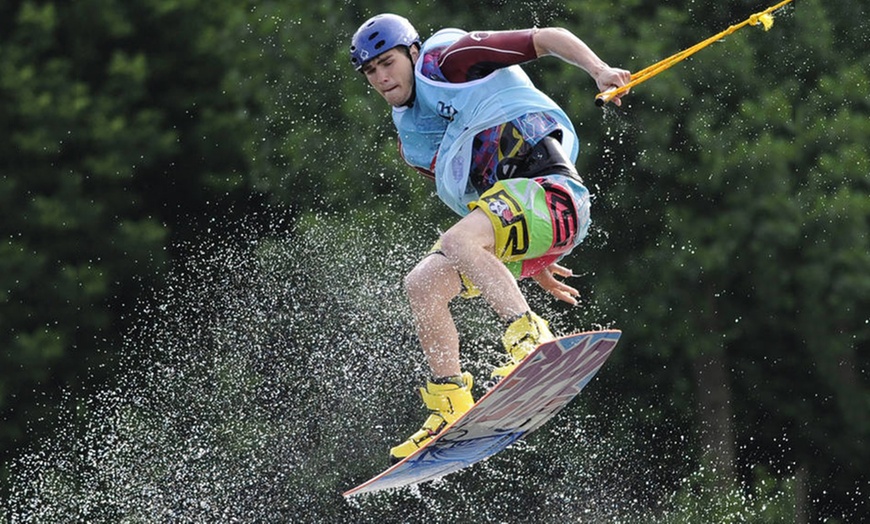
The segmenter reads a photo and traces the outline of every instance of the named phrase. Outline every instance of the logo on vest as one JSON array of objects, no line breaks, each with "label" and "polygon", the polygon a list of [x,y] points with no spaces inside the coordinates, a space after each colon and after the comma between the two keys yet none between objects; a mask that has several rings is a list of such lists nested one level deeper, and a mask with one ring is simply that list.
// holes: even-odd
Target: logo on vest
[{"label": "logo on vest", "polygon": [[442,117],[451,122],[453,121],[455,116],[458,112],[452,105],[446,104],[443,102],[439,101],[437,105],[437,113]]}]

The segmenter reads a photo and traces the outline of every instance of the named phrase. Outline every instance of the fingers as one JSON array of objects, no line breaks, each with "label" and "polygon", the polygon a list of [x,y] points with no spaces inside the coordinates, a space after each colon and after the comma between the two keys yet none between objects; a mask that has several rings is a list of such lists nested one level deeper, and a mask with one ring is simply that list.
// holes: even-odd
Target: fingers
[{"label": "fingers", "polygon": [[550,265],[548,269],[549,269],[552,274],[560,276],[566,278],[573,277],[573,271],[570,269],[554,263]]},{"label": "fingers", "polygon": [[550,290],[550,293],[557,299],[572,305],[573,306],[577,306],[577,297],[579,294],[576,289],[572,291],[574,292],[569,291],[555,290]]},{"label": "fingers", "polygon": [[618,96],[614,97],[613,101],[617,106],[621,106],[622,102],[621,98],[629,94],[632,90],[628,89],[623,92],[618,95]]},{"label": "fingers", "polygon": [[573,270],[554,263],[545,269],[532,277],[537,282],[539,286],[545,290],[557,299],[572,305],[578,305],[579,291],[573,287],[555,278],[557,276],[564,278],[574,277]]},{"label": "fingers", "polygon": [[564,277],[574,276],[571,270],[555,264],[540,274],[538,282],[543,288],[557,299],[575,306],[578,302],[576,298],[579,296],[579,291],[573,287],[566,284],[556,279],[553,275],[558,275]]},{"label": "fingers", "polygon": [[557,281],[553,280],[557,283],[557,291],[558,293],[557,298],[570,303],[575,306],[577,303],[576,297],[579,297],[579,292],[577,289],[562,282]]},{"label": "fingers", "polygon": [[[600,90],[604,93],[618,89],[627,84],[631,81],[631,73],[627,70],[615,68],[608,68],[600,77],[596,79]],[[629,89],[610,99],[596,99],[596,104],[602,106],[608,101],[612,102],[619,107],[622,103],[621,98],[625,95],[629,93]]]},{"label": "fingers", "polygon": [[567,303],[573,306],[577,306],[578,302],[577,298],[578,294],[575,290],[547,290],[558,300]]}]

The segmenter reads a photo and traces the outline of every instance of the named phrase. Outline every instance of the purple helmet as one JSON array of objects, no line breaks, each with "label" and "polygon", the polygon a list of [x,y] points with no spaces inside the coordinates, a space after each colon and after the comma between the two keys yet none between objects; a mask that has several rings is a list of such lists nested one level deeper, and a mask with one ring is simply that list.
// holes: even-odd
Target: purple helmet
[{"label": "purple helmet", "polygon": [[383,53],[399,45],[410,46],[415,43],[420,45],[421,41],[417,31],[406,18],[393,14],[381,14],[373,17],[363,23],[353,36],[350,49],[351,61],[357,71],[361,70],[363,64]]}]

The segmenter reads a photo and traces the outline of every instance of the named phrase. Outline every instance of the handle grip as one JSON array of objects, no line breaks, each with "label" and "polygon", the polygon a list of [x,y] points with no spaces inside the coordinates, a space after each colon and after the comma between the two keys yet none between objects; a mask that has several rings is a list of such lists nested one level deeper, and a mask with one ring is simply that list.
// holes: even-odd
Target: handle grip
[{"label": "handle grip", "polygon": [[618,88],[612,87],[596,95],[595,99],[595,103],[596,107],[603,107],[607,103],[613,98],[613,93]]}]

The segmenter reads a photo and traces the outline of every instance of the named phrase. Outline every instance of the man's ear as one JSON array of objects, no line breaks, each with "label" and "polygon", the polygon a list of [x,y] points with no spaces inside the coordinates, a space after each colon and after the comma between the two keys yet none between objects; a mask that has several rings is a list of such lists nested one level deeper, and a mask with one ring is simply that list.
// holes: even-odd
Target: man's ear
[{"label": "man's ear", "polygon": [[420,49],[419,51],[419,46],[415,45],[411,45],[409,49],[409,53],[412,61],[412,64],[416,64],[416,62],[419,57]]}]

